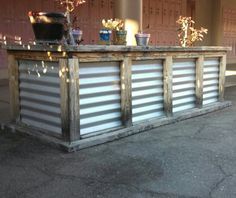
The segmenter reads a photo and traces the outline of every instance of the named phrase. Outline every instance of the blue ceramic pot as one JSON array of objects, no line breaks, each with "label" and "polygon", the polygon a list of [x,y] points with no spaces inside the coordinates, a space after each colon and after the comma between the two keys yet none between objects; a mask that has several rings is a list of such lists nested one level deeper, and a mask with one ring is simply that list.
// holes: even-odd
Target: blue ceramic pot
[{"label": "blue ceramic pot", "polygon": [[99,35],[100,37],[100,41],[105,42],[110,42],[111,40],[111,32],[112,34],[111,30],[100,30]]}]

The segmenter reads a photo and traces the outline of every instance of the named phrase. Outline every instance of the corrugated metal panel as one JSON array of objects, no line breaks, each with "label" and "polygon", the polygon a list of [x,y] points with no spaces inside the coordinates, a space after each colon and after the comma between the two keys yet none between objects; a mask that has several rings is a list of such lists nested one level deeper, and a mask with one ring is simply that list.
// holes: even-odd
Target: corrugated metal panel
[{"label": "corrugated metal panel", "polygon": [[204,70],[203,79],[203,105],[205,105],[219,101],[218,100],[218,94],[219,90],[218,86],[219,82],[219,58],[208,58],[204,60],[204,65],[203,72]]},{"label": "corrugated metal panel", "polygon": [[120,82],[120,69],[119,62],[97,62],[95,63],[80,63],[79,75],[80,81],[80,121],[81,135],[83,135],[111,128],[118,127],[122,125],[121,118],[121,105]]},{"label": "corrugated metal panel", "polygon": [[133,61],[132,68],[132,112],[133,122],[138,122],[138,121],[164,116],[163,103],[163,65],[161,60],[147,60],[143,61]]},{"label": "corrugated metal panel", "polygon": [[30,126],[49,131],[50,132],[60,134],[62,133],[61,128],[61,121],[60,98],[60,88],[59,77],[58,62],[29,61],[27,60],[23,60],[19,62],[20,98],[20,112],[21,122]]},{"label": "corrugated metal panel", "polygon": [[195,59],[175,59],[173,62],[173,113],[174,113],[185,110],[194,108],[196,99],[195,94],[195,78],[196,72],[195,63]]}]

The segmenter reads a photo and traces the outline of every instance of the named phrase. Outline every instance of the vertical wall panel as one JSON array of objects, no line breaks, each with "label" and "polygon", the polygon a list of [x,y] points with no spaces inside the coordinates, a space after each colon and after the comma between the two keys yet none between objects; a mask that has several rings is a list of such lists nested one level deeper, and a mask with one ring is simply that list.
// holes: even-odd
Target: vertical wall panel
[{"label": "vertical wall panel", "polygon": [[161,60],[149,60],[147,61],[133,61],[132,66],[132,106],[133,122],[137,122],[142,120],[154,118],[159,117],[164,115],[163,108],[164,108],[163,101],[163,64]]},{"label": "vertical wall panel", "polygon": [[19,62],[19,70],[20,101],[20,116],[21,122],[32,127],[35,127],[42,130],[46,130],[52,133],[61,134],[61,121],[60,98],[60,89],[59,76],[58,63],[54,62],[30,61],[23,60]]},{"label": "vertical wall panel", "polygon": [[176,21],[180,15],[184,15],[185,11],[186,0],[144,0],[143,3],[143,24],[144,32],[150,33],[151,35],[150,41],[149,44],[152,45],[163,45],[172,46],[178,44],[177,34],[176,31],[178,28],[176,22]]},{"label": "vertical wall panel", "polygon": [[121,110],[120,77],[120,69],[119,62],[96,62],[94,63],[80,63],[79,75],[80,81],[80,123],[81,135],[83,135],[111,128],[118,127],[122,125],[121,118]]},{"label": "vertical wall panel", "polygon": [[195,107],[195,103],[196,99],[195,94],[195,85],[196,73],[195,69],[196,65],[195,63],[196,59],[175,59],[173,62],[173,111],[174,113],[185,110],[190,109]]},{"label": "vertical wall panel", "polygon": [[219,58],[209,58],[204,60],[204,65],[203,72],[204,70],[203,81],[203,105],[206,105],[210,103],[216,102],[218,101],[219,93],[219,68],[220,64],[219,62]]},{"label": "vertical wall panel", "polygon": [[222,15],[223,21],[223,30],[222,45],[227,46],[231,46],[232,48],[232,50],[227,53],[227,58],[230,59],[235,59],[236,53],[236,29],[235,31],[236,23],[236,9],[234,8],[223,8],[223,17]]}]

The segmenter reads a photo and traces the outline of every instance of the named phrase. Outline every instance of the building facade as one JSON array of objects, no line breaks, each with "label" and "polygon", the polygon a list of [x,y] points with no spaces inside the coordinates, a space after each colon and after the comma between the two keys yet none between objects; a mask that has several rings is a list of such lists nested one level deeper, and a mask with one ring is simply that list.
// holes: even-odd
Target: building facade
[{"label": "building facade", "polygon": [[[87,0],[87,3],[81,5],[73,12],[77,17],[78,26],[83,30],[83,44],[98,44],[98,31],[102,28],[101,19],[107,19],[116,17],[129,19],[130,17],[142,24],[143,31],[151,34],[150,45],[169,46],[178,45],[176,20],[181,15],[188,16],[192,16],[196,22],[197,26],[201,26],[207,28],[209,32],[204,41],[199,45],[216,45],[231,46],[232,50],[228,55],[228,63],[236,63],[236,0]],[[55,0],[2,0],[0,16],[0,38],[7,35],[9,42],[13,41],[15,36],[21,37],[24,44],[34,40],[32,28],[27,15],[28,11],[32,10],[37,11],[64,11]],[[7,78],[6,53],[1,49],[0,58],[0,79]]]}]

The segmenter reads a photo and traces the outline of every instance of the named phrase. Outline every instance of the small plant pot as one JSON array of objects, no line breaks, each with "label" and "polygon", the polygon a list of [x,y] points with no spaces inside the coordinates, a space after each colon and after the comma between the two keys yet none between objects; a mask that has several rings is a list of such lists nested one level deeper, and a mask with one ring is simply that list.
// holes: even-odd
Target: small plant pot
[{"label": "small plant pot", "polygon": [[83,33],[82,30],[78,29],[73,29],[72,32],[73,37],[76,43],[78,44],[82,42],[82,37]]},{"label": "small plant pot", "polygon": [[54,42],[61,41],[63,37],[64,33],[64,26],[66,18],[64,14],[63,13],[43,12],[34,12],[30,11],[28,14],[30,21],[32,25],[36,41],[49,41]]},{"label": "small plant pot", "polygon": [[135,33],[136,42],[138,46],[147,46],[149,42],[150,36],[150,34],[140,33],[136,34]]},{"label": "small plant pot", "polygon": [[112,44],[111,43],[111,32],[112,34],[111,30],[100,30],[99,35],[99,44],[108,45]]},{"label": "small plant pot", "polygon": [[126,39],[127,31],[123,30],[119,30],[121,31],[115,31],[113,35],[113,41],[114,45],[126,45],[127,41],[126,43]]}]

